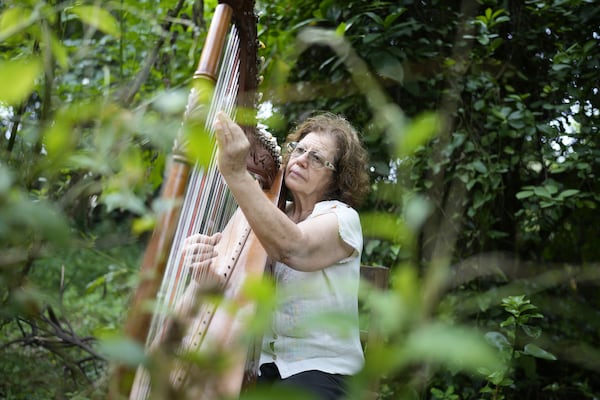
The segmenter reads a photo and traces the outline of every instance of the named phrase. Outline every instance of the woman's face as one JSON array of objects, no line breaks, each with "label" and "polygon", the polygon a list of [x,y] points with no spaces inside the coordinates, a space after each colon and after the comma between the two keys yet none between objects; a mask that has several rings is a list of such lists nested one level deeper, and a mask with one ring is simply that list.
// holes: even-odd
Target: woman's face
[{"label": "woman's face", "polygon": [[297,201],[299,197],[306,201],[315,203],[323,199],[324,194],[328,192],[333,182],[334,171],[320,163],[315,161],[317,158],[324,161],[328,161],[333,165],[337,151],[334,137],[328,134],[322,134],[311,132],[303,137],[298,143],[295,151],[291,153],[285,172],[285,181],[287,188],[291,191],[292,195]]}]

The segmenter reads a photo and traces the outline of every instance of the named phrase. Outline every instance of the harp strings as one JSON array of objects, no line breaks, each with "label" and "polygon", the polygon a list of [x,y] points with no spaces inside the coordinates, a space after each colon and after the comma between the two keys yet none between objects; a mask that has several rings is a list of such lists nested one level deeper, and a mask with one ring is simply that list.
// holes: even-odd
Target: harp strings
[{"label": "harp strings", "polygon": [[[216,163],[216,148],[212,148],[210,162],[206,169],[196,164],[190,175],[182,207],[180,218],[173,242],[160,291],[157,300],[164,312],[159,312],[155,330],[151,325],[149,343],[155,340],[155,336],[159,327],[163,325],[173,305],[179,301],[190,279],[202,280],[203,270],[191,271],[182,255],[183,245],[186,238],[192,234],[199,233],[210,235],[222,230],[237,207],[235,201],[218,170]],[[233,117],[235,113],[235,105],[239,83],[239,39],[236,28],[232,27],[223,55],[213,97],[207,115],[205,126],[205,130],[212,136],[214,132],[213,122],[217,112],[221,110]]]},{"label": "harp strings", "polygon": [[[196,299],[191,296],[185,296],[186,289],[190,284],[210,279],[211,270],[203,269],[190,270],[190,255],[184,255],[182,250],[186,238],[196,233],[211,235],[223,229],[237,208],[235,201],[218,170],[216,163],[216,146],[211,149],[210,164],[205,168],[197,164],[192,169],[187,184],[178,224],[160,288],[157,294],[155,309],[146,342],[146,348],[149,349],[161,342],[166,334],[167,327],[176,307],[180,309],[191,309]],[[208,109],[205,124],[205,130],[209,135],[214,136],[213,122],[218,111],[223,111],[233,118],[239,89],[240,63],[240,42],[236,27],[232,25],[222,56],[213,96]],[[147,399],[150,393],[150,376],[143,368],[138,368],[131,393],[130,399]],[[193,88],[189,98],[197,97]],[[199,104],[192,104],[194,108]]]}]

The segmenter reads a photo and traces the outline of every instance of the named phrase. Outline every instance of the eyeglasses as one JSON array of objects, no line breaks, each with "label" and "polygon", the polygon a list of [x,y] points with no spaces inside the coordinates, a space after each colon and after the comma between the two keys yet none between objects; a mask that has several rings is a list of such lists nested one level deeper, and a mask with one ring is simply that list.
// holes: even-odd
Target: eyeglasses
[{"label": "eyeglasses", "polygon": [[321,155],[314,151],[306,149],[303,145],[297,142],[291,142],[287,144],[287,150],[290,155],[290,158],[297,158],[301,156],[306,153],[308,153],[308,160],[311,167],[315,169],[319,169],[324,167],[334,171],[336,170],[335,166],[329,161],[324,159]]}]

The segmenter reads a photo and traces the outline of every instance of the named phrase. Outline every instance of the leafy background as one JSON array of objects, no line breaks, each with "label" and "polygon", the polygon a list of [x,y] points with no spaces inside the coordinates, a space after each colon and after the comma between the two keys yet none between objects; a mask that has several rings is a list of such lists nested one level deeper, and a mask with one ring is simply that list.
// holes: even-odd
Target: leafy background
[{"label": "leafy background", "polygon": [[[360,129],[371,156],[372,192],[361,212],[366,239],[363,263],[391,268],[391,290],[363,298],[386,340],[372,345],[367,352],[367,365],[352,391],[359,398],[375,380],[380,398],[597,398],[599,390],[598,311],[598,168],[600,4],[584,0],[456,1],[325,1],[305,1],[301,7],[286,1],[257,2],[261,65],[264,122],[280,140],[295,122],[317,109],[345,114]],[[215,1],[4,1],[0,1],[0,190],[1,398],[102,398],[115,349],[100,345],[119,336],[130,294],[136,286],[139,261],[160,206],[157,200],[166,161],[179,126],[192,77]],[[125,345],[120,352],[135,360],[136,350]]]}]

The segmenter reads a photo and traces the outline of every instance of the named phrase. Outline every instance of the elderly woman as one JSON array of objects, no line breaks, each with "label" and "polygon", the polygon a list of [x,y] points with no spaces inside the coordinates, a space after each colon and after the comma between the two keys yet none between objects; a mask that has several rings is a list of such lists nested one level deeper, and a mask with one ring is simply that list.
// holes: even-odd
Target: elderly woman
[{"label": "elderly woman", "polygon": [[[362,368],[364,359],[359,336],[357,295],[363,238],[357,209],[369,189],[366,153],[355,130],[344,118],[329,113],[312,117],[302,123],[287,137],[284,181],[291,198],[283,212],[267,199],[246,168],[246,157],[249,151],[249,144],[241,128],[221,112],[216,119],[215,125],[218,148],[218,167],[235,199],[267,253],[275,262],[273,276],[276,284],[277,298],[270,332],[265,333],[260,361],[259,384],[288,385],[304,389],[321,399],[338,399],[345,394],[346,377],[355,374]],[[199,235],[192,240],[209,248],[220,236],[209,237]],[[333,315],[344,316],[342,324],[331,323]],[[195,252],[211,254],[210,250],[199,251],[197,246]],[[206,265],[206,260],[197,259],[197,263]]]}]

